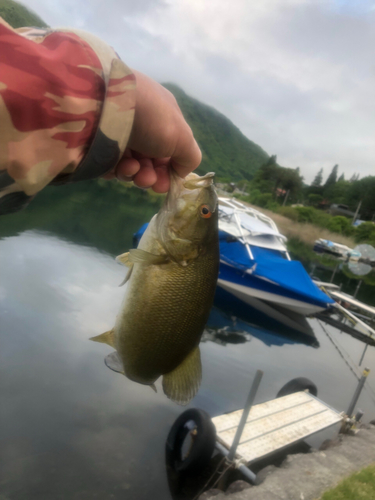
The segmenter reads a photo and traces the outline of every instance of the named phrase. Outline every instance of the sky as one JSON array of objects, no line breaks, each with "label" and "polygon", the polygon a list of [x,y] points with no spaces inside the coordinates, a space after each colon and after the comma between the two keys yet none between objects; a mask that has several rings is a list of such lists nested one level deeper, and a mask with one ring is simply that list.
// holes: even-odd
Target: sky
[{"label": "sky", "polygon": [[24,0],[24,4],[36,12],[51,26],[80,28],[95,34],[113,46],[125,63],[159,81],[176,83],[190,95],[222,112],[250,139],[261,146],[269,154],[276,154],[280,165],[293,168],[298,167],[308,184],[322,167],[325,180],[334,165],[339,163],[339,174],[344,173],[347,179],[357,172],[362,177],[375,174],[375,0],[136,0]]}]

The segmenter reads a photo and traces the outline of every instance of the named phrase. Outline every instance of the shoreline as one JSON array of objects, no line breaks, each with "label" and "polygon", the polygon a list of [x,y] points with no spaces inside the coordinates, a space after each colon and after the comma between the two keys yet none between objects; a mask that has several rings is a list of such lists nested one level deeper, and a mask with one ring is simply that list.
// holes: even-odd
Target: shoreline
[{"label": "shoreline", "polygon": [[[309,453],[288,455],[280,467],[269,466],[259,472],[261,483],[255,487],[242,481],[238,481],[229,486],[228,490],[224,492],[217,490],[209,490],[200,496],[198,500],[205,500],[211,498],[218,500],[318,500],[324,492],[336,486],[345,477],[366,467],[375,461],[375,426],[370,424],[362,424],[355,435],[345,434],[339,434],[336,440],[332,441],[327,449],[321,450],[314,450]],[[232,492],[237,488],[243,491]]]}]

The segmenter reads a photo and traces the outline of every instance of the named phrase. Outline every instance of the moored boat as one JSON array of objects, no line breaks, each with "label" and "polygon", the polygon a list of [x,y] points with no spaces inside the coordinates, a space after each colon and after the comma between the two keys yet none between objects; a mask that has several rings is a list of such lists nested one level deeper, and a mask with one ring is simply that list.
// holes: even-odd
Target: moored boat
[{"label": "moored boat", "polygon": [[235,200],[226,198],[219,198],[220,269],[218,285],[244,302],[259,308],[259,301],[306,316],[325,310],[335,302],[315,285],[300,262],[291,260],[286,247],[286,237],[280,234],[274,221],[266,215]]}]

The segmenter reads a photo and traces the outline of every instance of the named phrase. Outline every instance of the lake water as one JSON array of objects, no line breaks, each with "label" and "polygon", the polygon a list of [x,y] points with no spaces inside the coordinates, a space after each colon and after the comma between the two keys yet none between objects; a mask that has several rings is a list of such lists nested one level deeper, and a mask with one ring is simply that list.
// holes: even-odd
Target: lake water
[{"label": "lake water", "polygon": [[[87,339],[112,327],[124,292],[119,286],[127,270],[114,261],[114,256],[131,248],[132,234],[158,210],[159,198],[151,199],[136,189],[114,189],[108,197],[106,185],[92,183],[84,191],[79,187],[54,188],[39,196],[25,212],[1,218],[0,223],[1,303],[0,358],[0,500],[37,499],[166,499],[170,498],[164,459],[165,440],[173,422],[184,409],[168,400],[157,381],[157,393],[109,370],[102,361],[111,348]],[[226,345],[210,341],[201,344],[203,375],[201,388],[189,407],[199,407],[214,415],[242,407],[256,370],[263,369],[264,375],[257,397],[258,402],[273,398],[281,387],[292,378],[304,376],[314,381],[320,398],[340,411],[345,410],[358,383],[348,364],[359,374],[358,362],[365,344],[317,320],[308,320],[317,340],[311,346],[293,336],[279,335],[260,322],[233,320],[228,312],[214,307],[209,322],[210,329],[226,326],[246,333],[246,342]],[[358,404],[365,412],[365,422],[375,418],[375,349],[369,346],[364,364],[373,370]]]}]

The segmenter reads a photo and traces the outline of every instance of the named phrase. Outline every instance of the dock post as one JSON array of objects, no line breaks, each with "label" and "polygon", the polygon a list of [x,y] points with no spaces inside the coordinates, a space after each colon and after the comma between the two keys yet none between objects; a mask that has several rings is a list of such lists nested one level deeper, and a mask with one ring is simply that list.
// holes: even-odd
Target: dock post
[{"label": "dock post", "polygon": [[361,358],[359,362],[359,366],[361,366],[363,360],[367,349],[369,344],[369,342],[367,342],[363,351]]},{"label": "dock post", "polygon": [[231,462],[233,461],[236,451],[238,445],[244,428],[246,423],[247,418],[254,400],[261,380],[263,376],[263,371],[257,370],[254,380],[247,399],[236,433],[234,437],[232,445],[227,456],[228,461]]},{"label": "dock post", "polygon": [[365,368],[362,374],[362,376],[359,382],[352,399],[346,414],[350,417],[352,416],[355,406],[358,400],[365,383],[366,379],[370,372],[370,368]]},{"label": "dock post", "polygon": [[355,290],[354,295],[353,293],[353,298],[356,298],[358,292],[362,283],[362,279],[361,281],[360,279]]},{"label": "dock post", "polygon": [[338,268],[338,267],[337,263],[334,269],[331,277],[330,282],[333,283],[334,278]]}]

